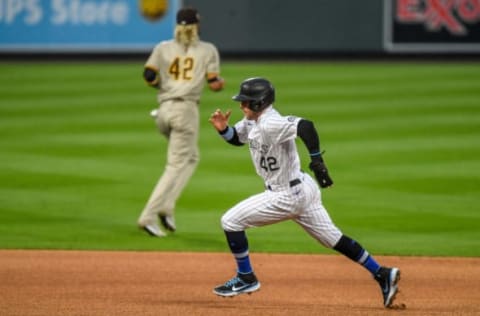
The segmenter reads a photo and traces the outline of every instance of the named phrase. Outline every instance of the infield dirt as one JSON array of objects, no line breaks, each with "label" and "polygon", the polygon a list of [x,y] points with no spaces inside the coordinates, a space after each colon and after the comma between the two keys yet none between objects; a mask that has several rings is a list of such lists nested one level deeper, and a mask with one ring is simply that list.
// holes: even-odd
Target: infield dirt
[{"label": "infield dirt", "polygon": [[234,261],[229,253],[118,252],[112,251],[62,251],[0,250],[0,315],[46,315],[50,316],[61,315],[133,315],[137,316],[160,315],[249,315],[476,315],[480,315],[480,258],[376,257],[384,265],[397,266],[401,269],[400,292],[395,303],[407,305],[405,310],[388,310],[383,307],[380,288],[365,269],[339,255],[310,255],[252,254],[251,258],[262,287],[258,292],[233,298],[221,298],[212,293],[213,287],[226,281],[235,274]]}]

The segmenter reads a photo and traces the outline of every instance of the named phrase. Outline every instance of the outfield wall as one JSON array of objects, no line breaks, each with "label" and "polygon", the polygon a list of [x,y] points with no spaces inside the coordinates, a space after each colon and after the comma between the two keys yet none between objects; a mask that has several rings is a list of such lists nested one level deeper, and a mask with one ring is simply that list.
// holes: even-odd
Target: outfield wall
[{"label": "outfield wall", "polygon": [[11,0],[0,0],[0,53],[36,53],[40,52],[95,53],[148,53],[156,42],[170,38],[175,24],[175,13],[181,5],[191,5],[198,8],[202,17],[202,38],[215,43],[223,55],[258,55],[373,54],[382,55],[412,53],[419,54],[480,53],[480,0],[370,0],[366,1],[344,0],[298,0],[294,1],[276,0],[246,0],[236,1],[214,0]]},{"label": "outfield wall", "polygon": [[370,0],[366,1],[344,0],[300,0],[290,1],[268,0],[249,0],[237,1],[211,0],[205,1],[185,0],[184,3],[197,6],[204,16],[202,27],[207,38],[217,43],[223,53],[266,53],[270,52],[283,53],[381,53],[480,53],[480,0],[460,0],[454,1],[432,0]]}]

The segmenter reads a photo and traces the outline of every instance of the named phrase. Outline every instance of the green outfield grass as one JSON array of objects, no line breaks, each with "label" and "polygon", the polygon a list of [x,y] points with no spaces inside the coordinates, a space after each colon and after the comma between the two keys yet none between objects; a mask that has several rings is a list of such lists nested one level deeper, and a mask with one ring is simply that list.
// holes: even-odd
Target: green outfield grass
[{"label": "green outfield grass", "polygon": [[[164,166],[166,141],[158,135],[149,113],[156,105],[154,91],[142,82],[142,62],[93,63],[0,63],[0,248],[16,248],[211,251],[228,251],[220,225],[220,216],[233,204],[263,189],[262,180],[255,175],[247,148],[230,147],[213,130],[208,122],[209,114],[217,108],[233,110],[232,123],[242,117],[237,105],[230,99],[243,79],[253,76],[264,76],[272,80],[277,89],[276,107],[284,114],[296,114],[316,122],[325,157],[336,186],[323,192],[324,202],[336,224],[347,234],[357,239],[372,253],[394,255],[480,256],[480,63],[446,63],[328,62],[308,63],[224,62],[222,72],[227,81],[226,90],[216,94],[206,90],[201,103],[201,161],[196,173],[178,202],[177,216],[178,232],[165,239],[150,238],[136,228],[136,220]],[[291,222],[248,230],[251,252],[331,253]],[[307,156],[300,142],[302,158]]]}]

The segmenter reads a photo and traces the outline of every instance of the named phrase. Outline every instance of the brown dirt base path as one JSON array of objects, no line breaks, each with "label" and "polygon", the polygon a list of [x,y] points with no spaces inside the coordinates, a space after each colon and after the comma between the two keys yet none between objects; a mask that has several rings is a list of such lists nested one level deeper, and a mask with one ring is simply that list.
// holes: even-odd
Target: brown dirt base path
[{"label": "brown dirt base path", "polygon": [[152,252],[33,251],[11,250],[0,250],[0,315],[49,315],[116,315],[142,316],[155,315],[249,315],[396,315],[480,315],[480,258],[376,257],[383,265],[395,265],[401,269],[402,275],[397,303],[405,303],[407,307],[403,310],[388,310],[383,308],[380,290],[367,271],[340,255],[302,255],[252,254],[251,258],[263,287],[258,292],[233,298],[222,298],[212,294],[212,287],[224,282],[234,275],[235,267],[231,254]]}]

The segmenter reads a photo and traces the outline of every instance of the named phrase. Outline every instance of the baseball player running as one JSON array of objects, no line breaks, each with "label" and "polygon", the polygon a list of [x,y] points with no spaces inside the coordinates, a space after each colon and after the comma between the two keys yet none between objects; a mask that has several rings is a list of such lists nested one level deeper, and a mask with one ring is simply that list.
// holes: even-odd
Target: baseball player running
[{"label": "baseball player running", "polygon": [[309,151],[311,159],[310,166],[321,188],[327,188],[333,184],[320,151],[319,138],[313,123],[309,120],[293,116],[282,116],[273,106],[275,98],[275,90],[271,83],[263,78],[249,78],[241,83],[239,94],[234,96],[233,100],[240,102],[240,107],[245,117],[233,126],[228,125],[230,110],[224,113],[218,109],[211,116],[209,120],[213,126],[228,143],[238,146],[248,144],[251,157],[257,173],[264,181],[265,191],[250,197],[229,209],[221,218],[221,224],[231,251],[237,263],[237,274],[225,283],[214,288],[213,292],[221,297],[234,296],[259,290],[261,285],[254,272],[249,257],[248,241],[245,232],[247,228],[267,225],[286,220],[292,220],[299,224],[309,234],[324,246],[335,250],[361,265],[369,271],[380,286],[383,296],[384,307],[390,308],[397,292],[400,275],[400,269],[381,266],[359,243],[344,234],[336,227],[322,203],[320,190],[310,175],[301,171],[300,160],[295,141],[297,136],[301,139]]},{"label": "baseball player running", "polygon": [[220,70],[220,61],[217,48],[213,44],[199,40],[198,32],[200,16],[195,8],[183,8],[176,13],[175,39],[162,42],[155,46],[145,65],[143,76],[147,83],[158,90],[157,99],[160,107],[152,112],[159,130],[169,141],[166,166],[162,176],[159,180],[138,220],[138,225],[150,235],[160,237],[167,235],[158,225],[159,220],[165,229],[172,232],[176,230],[174,214],[176,201],[196,168],[199,158],[198,142],[199,126],[199,111],[198,107],[201,94],[206,81],[212,91],[221,91],[224,85],[224,80],[219,76]]}]

